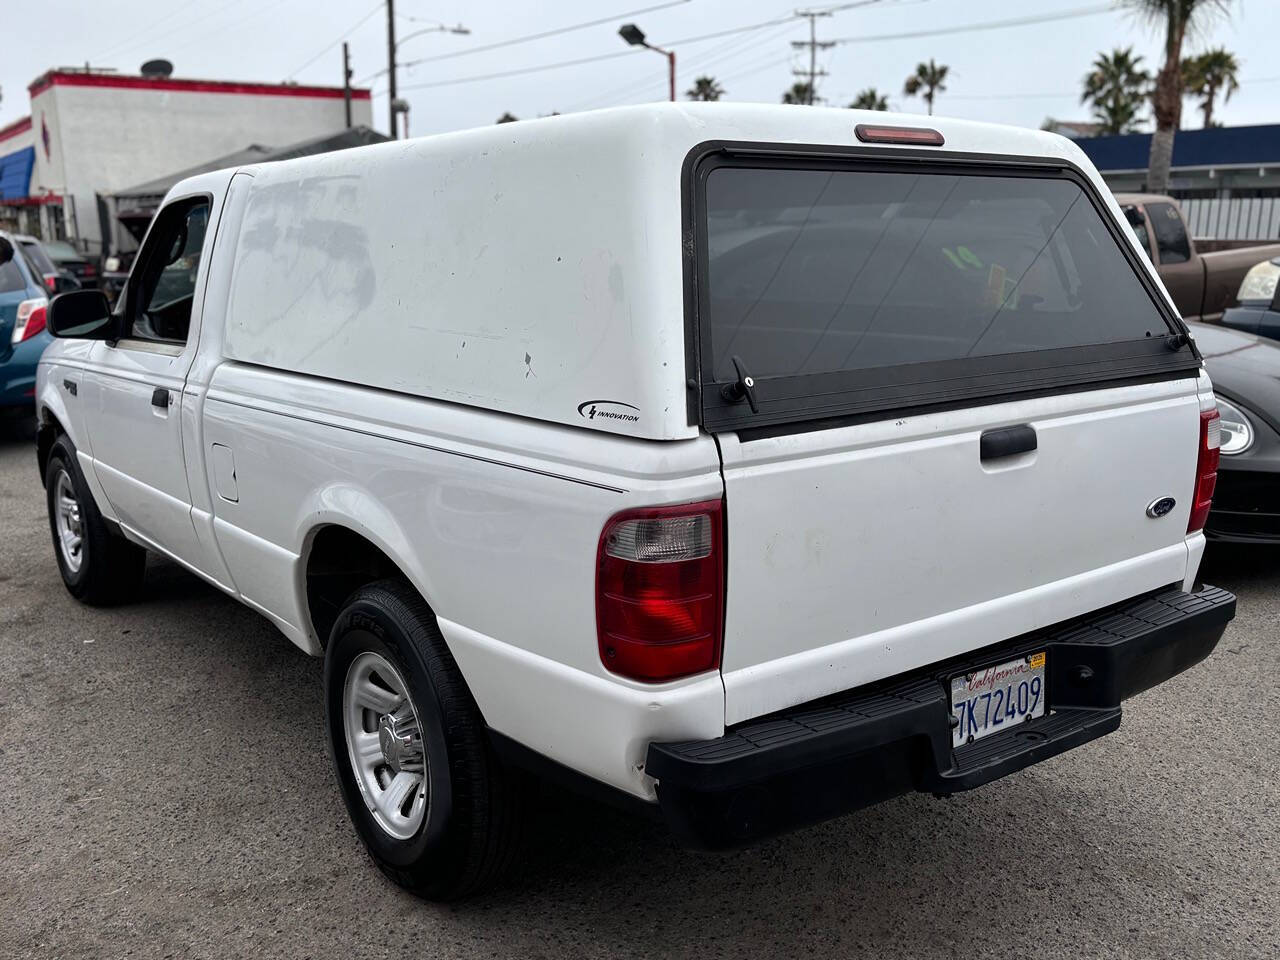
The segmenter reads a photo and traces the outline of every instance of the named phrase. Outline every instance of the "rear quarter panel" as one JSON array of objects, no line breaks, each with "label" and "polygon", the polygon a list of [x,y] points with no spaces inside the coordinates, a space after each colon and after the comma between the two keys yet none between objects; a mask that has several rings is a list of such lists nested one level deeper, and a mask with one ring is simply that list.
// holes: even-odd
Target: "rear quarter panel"
[{"label": "rear quarter panel", "polygon": [[[631,506],[698,501],[722,495],[715,445],[709,436],[665,444],[619,438],[228,363],[218,368],[208,388],[203,410],[204,478],[212,494],[216,540],[243,600],[279,621],[286,633],[314,654],[321,646],[307,615],[305,571],[309,547],[318,531],[331,523],[353,529],[383,549],[427,600],[489,726],[555,760],[641,797],[653,794],[642,772],[646,745],[653,739],[718,736],[723,730],[723,690],[718,672],[659,686],[629,683],[607,673],[599,659],[595,626],[594,589],[596,550],[607,517]],[[233,450],[238,502],[219,497],[208,448],[217,442]]]}]

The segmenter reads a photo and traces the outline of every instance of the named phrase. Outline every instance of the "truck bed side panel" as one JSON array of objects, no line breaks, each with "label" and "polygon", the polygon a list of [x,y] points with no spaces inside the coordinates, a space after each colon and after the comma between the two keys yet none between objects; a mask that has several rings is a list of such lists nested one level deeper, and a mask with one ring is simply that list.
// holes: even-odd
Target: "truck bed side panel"
[{"label": "truck bed side panel", "polygon": [[219,484],[210,447],[223,444],[234,458],[235,502],[214,495],[215,535],[244,599],[299,629],[319,649],[306,612],[305,565],[314,533],[329,523],[348,527],[379,546],[428,600],[489,726],[534,750],[639,797],[653,794],[641,768],[650,740],[719,734],[723,731],[723,686],[716,672],[657,687],[620,681],[600,663],[595,627],[594,582],[598,539],[609,515],[632,506],[719,498],[724,488],[712,439],[656,444],[495,416],[459,407],[231,364],[219,368],[208,391],[203,417],[206,478],[212,490]]}]

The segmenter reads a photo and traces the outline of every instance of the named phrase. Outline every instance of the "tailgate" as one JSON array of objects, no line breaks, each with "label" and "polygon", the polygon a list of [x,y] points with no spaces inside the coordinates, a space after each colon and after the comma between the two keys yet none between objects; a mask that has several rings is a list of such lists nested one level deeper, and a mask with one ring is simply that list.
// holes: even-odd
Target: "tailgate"
[{"label": "tailgate", "polygon": [[[1190,378],[897,419],[743,443],[733,436],[721,437],[728,522],[727,598],[723,663],[729,724],[942,660],[1182,580],[1188,566],[1185,539],[1198,449],[1199,405],[1195,380]],[[1013,425],[1028,425],[1035,433],[1036,450],[983,461],[981,434]],[[1147,505],[1170,496],[1177,505],[1163,517],[1148,516]]]},{"label": "tailgate", "polygon": [[917,153],[908,158],[859,153],[846,157],[750,156],[737,151],[708,159],[695,172],[698,403],[702,426],[719,436],[725,485],[727,557],[723,673],[727,723],[734,723],[983,647],[1184,579],[1189,555],[1186,540],[1200,438],[1199,360],[1141,255],[1088,174],[1060,165]]}]

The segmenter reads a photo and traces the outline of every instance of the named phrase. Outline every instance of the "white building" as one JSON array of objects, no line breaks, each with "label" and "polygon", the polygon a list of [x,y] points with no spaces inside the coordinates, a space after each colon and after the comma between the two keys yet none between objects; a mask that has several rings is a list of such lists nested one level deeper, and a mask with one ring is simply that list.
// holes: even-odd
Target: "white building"
[{"label": "white building", "polygon": [[[68,236],[90,255],[102,254],[104,235],[109,245],[111,232],[104,198],[116,191],[244,149],[249,143],[284,145],[340,132],[348,125],[343,88],[183,79],[57,69],[47,72],[29,85],[31,116],[0,131],[0,218],[30,222],[32,210],[39,210],[37,229],[46,238]],[[372,125],[370,91],[351,90],[351,126]],[[30,171],[24,196],[14,196],[24,168]]]}]

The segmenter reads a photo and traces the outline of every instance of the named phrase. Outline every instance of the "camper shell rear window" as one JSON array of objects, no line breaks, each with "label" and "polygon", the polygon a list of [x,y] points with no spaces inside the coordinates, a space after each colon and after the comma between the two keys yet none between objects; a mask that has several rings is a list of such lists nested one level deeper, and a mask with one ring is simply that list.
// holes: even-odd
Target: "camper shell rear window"
[{"label": "camper shell rear window", "polygon": [[[1192,346],[1171,347],[1170,335],[1184,332],[1084,177],[1067,165],[966,159],[891,158],[854,149],[848,156],[754,155],[748,150],[709,149],[692,167],[686,198],[686,227],[693,230],[690,359],[700,374],[696,415],[707,429],[751,429],[779,423],[868,416],[913,407],[960,403],[1137,377],[1188,375],[1200,365]],[[741,366],[753,378],[759,411],[730,396]]]}]

